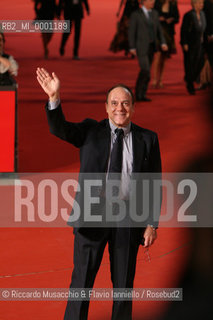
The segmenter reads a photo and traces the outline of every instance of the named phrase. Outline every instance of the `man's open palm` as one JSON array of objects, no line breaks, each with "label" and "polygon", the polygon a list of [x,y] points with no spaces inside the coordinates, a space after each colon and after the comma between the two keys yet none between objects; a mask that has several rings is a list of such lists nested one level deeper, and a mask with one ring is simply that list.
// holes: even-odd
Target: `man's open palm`
[{"label": "man's open palm", "polygon": [[37,79],[39,83],[43,89],[45,93],[49,96],[50,99],[57,98],[59,97],[60,82],[58,78],[54,72],[53,71],[52,76],[43,68],[37,68],[37,72],[36,70],[37,75]]}]

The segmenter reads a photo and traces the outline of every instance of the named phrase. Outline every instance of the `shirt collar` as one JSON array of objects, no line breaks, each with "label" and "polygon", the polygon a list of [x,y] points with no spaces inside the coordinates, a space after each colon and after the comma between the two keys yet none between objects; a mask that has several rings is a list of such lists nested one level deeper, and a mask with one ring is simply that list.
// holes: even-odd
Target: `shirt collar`
[{"label": "shirt collar", "polygon": [[[125,127],[120,127],[122,128],[124,132],[124,136],[128,134],[131,130],[131,122]],[[117,126],[114,125],[110,119],[109,120],[109,124],[112,132],[114,133],[115,131],[116,128],[117,130]]]},{"label": "shirt collar", "polygon": [[149,16],[149,12],[151,12],[151,10],[146,10],[148,9],[144,6],[141,7],[141,8],[144,12],[146,16]]}]

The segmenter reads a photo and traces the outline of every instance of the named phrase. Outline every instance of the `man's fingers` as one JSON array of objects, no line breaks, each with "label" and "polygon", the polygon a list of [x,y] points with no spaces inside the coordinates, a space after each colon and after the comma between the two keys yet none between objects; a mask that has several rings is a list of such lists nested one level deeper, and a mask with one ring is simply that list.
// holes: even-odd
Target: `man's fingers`
[{"label": "man's fingers", "polygon": [[41,75],[37,73],[37,79],[41,85],[42,82],[43,83],[44,80]]},{"label": "man's fingers", "polygon": [[144,247],[148,247],[152,245],[153,244],[157,237],[156,233],[154,236],[149,235],[151,236],[146,236],[145,239],[144,243]]},{"label": "man's fingers", "polygon": [[44,81],[45,79],[50,78],[50,76],[48,72],[43,68],[37,68],[36,73],[37,71],[37,75],[38,75],[40,79]]},{"label": "man's fingers", "polygon": [[144,247],[148,247],[149,245],[149,241],[148,237],[146,237],[144,243]]},{"label": "man's fingers", "polygon": [[39,79],[44,81],[46,77],[43,71],[39,68],[37,70],[37,75],[39,78]]},{"label": "man's fingers", "polygon": [[37,75],[37,79],[39,83],[43,88],[46,84],[45,77],[44,79],[41,75]]},{"label": "man's fingers", "polygon": [[37,76],[37,80],[41,86],[43,85],[43,81],[41,80],[39,76]]},{"label": "man's fingers", "polygon": [[44,77],[43,78],[42,74],[39,69],[36,70],[37,78],[37,79],[40,85],[43,85]]},{"label": "man's fingers", "polygon": [[59,79],[55,73],[54,71],[52,74],[53,79],[59,81]]},{"label": "man's fingers", "polygon": [[41,70],[44,76],[45,74],[46,77],[50,77],[49,73],[47,72],[48,71],[43,68],[41,68]]}]

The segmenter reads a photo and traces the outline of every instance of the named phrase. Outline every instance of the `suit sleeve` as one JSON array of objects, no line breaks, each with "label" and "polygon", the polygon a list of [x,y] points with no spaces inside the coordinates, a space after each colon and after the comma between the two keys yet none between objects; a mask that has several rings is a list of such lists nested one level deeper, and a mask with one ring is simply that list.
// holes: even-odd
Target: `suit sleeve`
[{"label": "suit sleeve", "polygon": [[181,40],[180,42],[182,46],[189,43],[190,32],[191,28],[191,20],[189,14],[185,14],[183,18],[182,24],[181,27]]},{"label": "suit sleeve", "polygon": [[136,12],[133,12],[130,17],[130,23],[128,31],[129,48],[132,49],[136,49],[136,41],[137,25],[137,16]]},{"label": "suit sleeve", "polygon": [[76,147],[80,148],[84,143],[89,129],[97,123],[95,120],[90,119],[86,119],[83,121],[79,123],[70,122],[66,121],[60,104],[56,109],[52,110],[49,110],[46,104],[46,112],[50,131],[52,134],[65,141],[72,144]]},{"label": "suit sleeve", "polygon": [[160,153],[159,142],[157,134],[155,134],[153,140],[152,147],[150,151],[150,157],[152,170],[151,177],[152,190],[151,195],[151,209],[150,213],[151,213],[148,220],[148,224],[152,225],[156,228],[158,228],[159,220],[161,211],[162,197],[162,191],[161,187],[157,192],[152,191],[154,190],[154,185],[155,181],[161,181],[162,177],[161,173],[162,169],[161,164],[161,158]]}]

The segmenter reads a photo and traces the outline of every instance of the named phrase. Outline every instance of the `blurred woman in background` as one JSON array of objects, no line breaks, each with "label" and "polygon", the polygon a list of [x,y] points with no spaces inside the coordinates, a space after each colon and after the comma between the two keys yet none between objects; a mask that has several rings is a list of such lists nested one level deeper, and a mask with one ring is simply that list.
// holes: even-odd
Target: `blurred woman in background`
[{"label": "blurred woman in background", "polygon": [[122,8],[125,2],[125,5],[122,16],[121,16],[120,20],[117,24],[117,31],[110,45],[110,49],[109,50],[115,53],[119,51],[125,50],[124,51],[125,55],[127,56],[129,52],[128,32],[129,22],[130,17],[133,11],[137,10],[139,8],[139,4],[138,0],[121,0],[118,11],[116,15],[118,18],[119,16]]},{"label": "blurred woman in background", "polygon": [[[56,1],[54,0],[34,0],[35,3],[34,8],[34,9],[36,13],[36,19],[34,20],[54,20],[54,18],[56,14]],[[52,39],[53,33],[50,29],[48,33],[41,32],[43,46],[44,52],[44,58],[47,59],[48,59],[49,54],[48,45]]]},{"label": "blurred woman in background", "polygon": [[162,79],[166,61],[171,55],[176,53],[175,37],[175,26],[179,21],[179,11],[177,5],[177,0],[158,0],[155,5],[155,9],[159,12],[159,18],[163,32],[168,48],[167,52],[161,51],[160,46],[155,56],[155,59],[153,67],[153,88],[161,87],[162,89],[163,85]]}]

